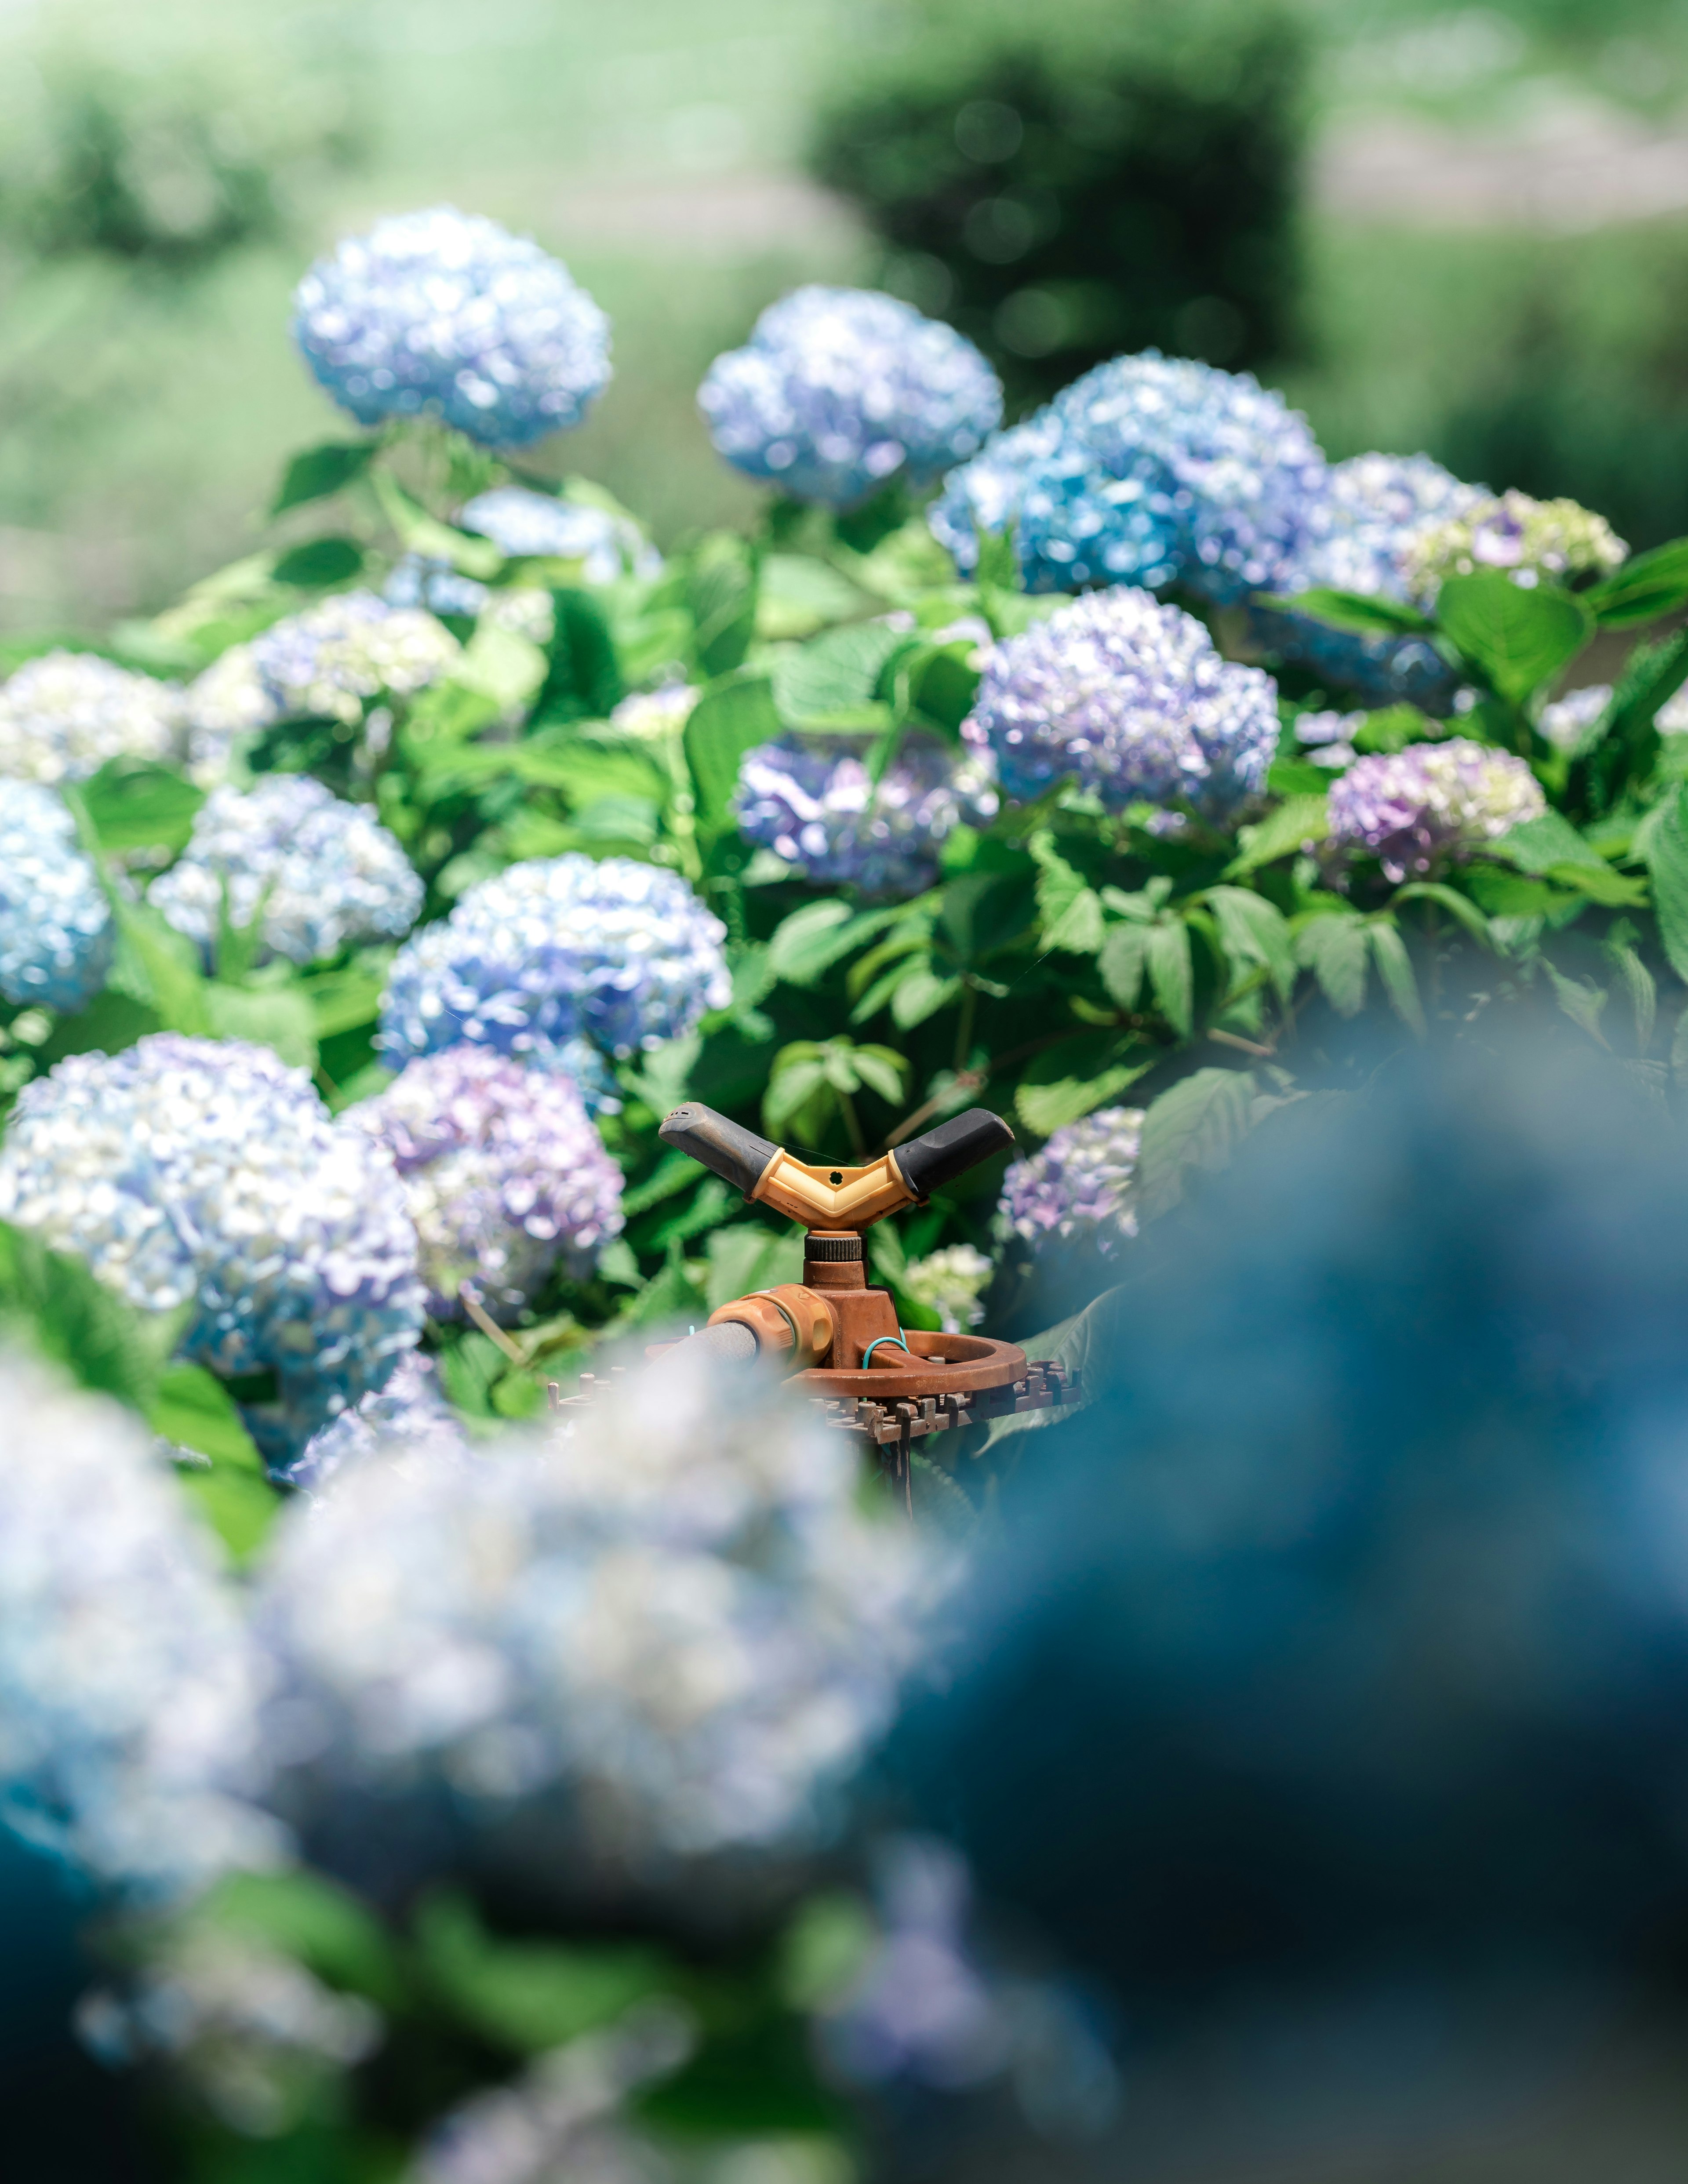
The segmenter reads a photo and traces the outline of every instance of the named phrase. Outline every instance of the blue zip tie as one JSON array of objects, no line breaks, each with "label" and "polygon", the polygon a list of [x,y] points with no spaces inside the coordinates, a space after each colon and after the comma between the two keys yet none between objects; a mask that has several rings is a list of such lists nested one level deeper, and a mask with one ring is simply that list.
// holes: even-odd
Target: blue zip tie
[{"label": "blue zip tie", "polygon": [[911,1354],[902,1334],[877,1338],[867,1346],[861,1360],[861,1369],[866,1369],[870,1365],[873,1351],[883,1344],[893,1343],[903,1348],[906,1354]]}]

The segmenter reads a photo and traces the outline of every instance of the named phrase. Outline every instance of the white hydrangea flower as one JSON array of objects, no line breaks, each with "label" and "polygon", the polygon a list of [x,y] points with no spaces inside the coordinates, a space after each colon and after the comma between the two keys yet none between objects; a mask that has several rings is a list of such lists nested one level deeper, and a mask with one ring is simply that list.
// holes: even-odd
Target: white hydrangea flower
[{"label": "white hydrangea flower", "polygon": [[99,656],[55,650],[24,664],[0,688],[0,775],[53,784],[86,778],[111,760],[121,756],[161,761],[175,756],[183,722],[183,694],[175,686],[127,671]]},{"label": "white hydrangea flower", "polygon": [[971,1245],[962,1244],[945,1247],[908,1263],[899,1285],[910,1298],[939,1314],[944,1331],[961,1332],[980,1325],[985,1315],[982,1298],[994,1271],[992,1260]]}]

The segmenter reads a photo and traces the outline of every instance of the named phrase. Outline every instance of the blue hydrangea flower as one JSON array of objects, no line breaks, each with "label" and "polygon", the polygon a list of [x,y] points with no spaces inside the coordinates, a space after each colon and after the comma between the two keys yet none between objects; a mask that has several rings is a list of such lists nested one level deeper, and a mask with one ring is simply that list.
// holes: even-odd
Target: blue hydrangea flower
[{"label": "blue hydrangea flower", "polygon": [[717,356],[699,388],[699,399],[716,448],[735,467],[800,499],[844,510],[865,499],[896,476],[922,484],[975,453],[1001,418],[1000,384],[975,346],[949,326],[927,319],[907,304],[876,292],[810,286],[799,289],[761,313],[746,347]]},{"label": "blue hydrangea flower", "polygon": [[[1424,454],[1405,459],[1372,453],[1330,466],[1323,504],[1311,515],[1306,538],[1275,579],[1275,588],[1285,596],[1315,588],[1330,588],[1406,604],[1410,593],[1406,562],[1413,541],[1424,526],[1464,516],[1486,499],[1486,489],[1465,485]],[[1418,637],[1367,636],[1338,630],[1309,617],[1256,606],[1252,616],[1259,637],[1271,649],[1380,705],[1405,700],[1438,715],[1450,710],[1460,677],[1430,643]]]},{"label": "blue hydrangea flower", "polygon": [[549,1438],[466,1465],[420,1457],[349,1468],[309,1512],[284,1512],[262,1580],[258,1621],[277,1662],[292,1749],[307,1753],[281,1795],[304,1822],[345,1792],[397,1798],[445,1789],[462,1823],[513,1819],[554,1846],[583,1880],[600,1855],[619,1873],[659,1878],[671,1860],[740,1846],[789,1844],[811,1834],[823,1795],[888,1723],[901,1676],[922,1655],[923,1615],[944,1571],[921,1536],[862,1513],[854,1454],[790,1390],[752,1374],[723,1377],[704,1362],[620,1385]]},{"label": "blue hydrangea flower", "polygon": [[94,865],[78,846],[75,823],[58,794],[36,783],[14,781],[0,786],[0,995],[17,1005],[36,1003],[63,1011],[80,1009],[100,989],[110,965],[114,940],[109,905]]},{"label": "blue hydrangea flower", "polygon": [[786,735],[749,751],[741,762],[734,811],[742,833],[753,843],[772,850],[816,885],[850,884],[870,894],[919,893],[934,883],[942,843],[959,823],[984,824],[998,809],[989,764],[977,754],[960,753],[935,735],[916,730],[905,735],[878,784],[872,783],[859,738]]},{"label": "blue hydrangea flower", "polygon": [[472,619],[478,616],[491,594],[486,583],[461,574],[447,559],[414,553],[404,554],[389,573],[381,594],[387,606],[425,610],[435,615],[453,615]]},{"label": "blue hydrangea flower", "polygon": [[581,561],[588,582],[607,584],[628,573],[648,578],[660,571],[660,557],[634,521],[601,507],[512,485],[493,488],[466,503],[458,519],[463,528],[489,538],[506,558],[549,557]]},{"label": "blue hydrangea flower", "polygon": [[163,761],[174,756],[182,727],[182,694],[177,687],[128,671],[96,655],[55,650],[25,663],[0,688],[0,777],[53,783],[85,779],[112,759],[124,757]]},{"label": "blue hydrangea flower", "polygon": [[177,863],[153,883],[149,899],[174,926],[212,954],[224,912],[237,929],[261,918],[260,959],[276,956],[301,965],[331,958],[349,946],[407,933],[422,908],[423,888],[396,838],[365,808],[343,801],[315,779],[299,775],[265,775],[245,792],[227,786],[214,790],[195,818],[190,842]]},{"label": "blue hydrangea flower", "polygon": [[577,1276],[588,1272],[601,1246],[621,1231],[621,1169],[608,1155],[570,1078],[482,1047],[460,1045],[411,1061],[386,1091],[348,1114],[390,1152],[404,1185],[407,1204],[417,1232],[431,1312],[440,1318],[462,1318],[461,1285],[470,1280],[486,1310],[500,1318],[519,1312],[560,1261]]},{"label": "blue hydrangea flower", "polygon": [[306,1493],[319,1493],[345,1468],[379,1452],[427,1451],[443,1460],[468,1457],[471,1450],[457,1417],[443,1396],[434,1363],[419,1351],[404,1351],[384,1385],[366,1394],[311,1435],[300,1457],[281,1474],[288,1485]]},{"label": "blue hydrangea flower", "polygon": [[732,987],[721,946],[726,930],[676,875],[634,861],[571,855],[520,863],[471,889],[445,920],[415,933],[398,954],[382,1006],[380,1047],[393,1066],[465,1041],[519,1055],[555,1053],[571,1041],[585,1038],[609,1054],[624,1057],[688,1033],[707,1011],[727,1005]]},{"label": "blue hydrangea flower", "polygon": [[400,698],[414,694],[448,676],[462,659],[462,647],[436,616],[421,609],[395,607],[367,591],[330,595],[306,610],[276,623],[251,643],[250,660],[273,705],[274,717],[322,716],[355,727],[369,701],[384,694]]},{"label": "blue hydrangea flower", "polygon": [[1172,481],[1180,525],[1180,582],[1222,605],[1276,582],[1323,500],[1326,461],[1304,418],[1248,374],[1231,374],[1195,361],[1166,359],[1151,351],[1100,365],[1063,391],[1053,405],[1067,430],[1091,451],[1109,476],[1128,478],[1146,456],[1163,463]]},{"label": "blue hydrangea flower", "polygon": [[1359,757],[1333,786],[1329,797],[1330,844],[1336,849],[1364,850],[1378,856],[1386,876],[1396,883],[1429,872],[1446,859],[1466,856],[1547,810],[1543,791],[1524,760],[1466,738],[1409,746],[1398,752]]},{"label": "blue hydrangea flower", "polygon": [[0,1154],[0,1217],[39,1233],[51,1246],[82,1256],[101,1279],[145,1310],[196,1306],[182,1352],[227,1378],[275,1372],[278,1401],[247,1410],[253,1435],[277,1465],[294,1460],[314,1430],[386,1379],[421,1331],[425,1294],[416,1273],[417,1241],[390,1158],[355,1127],[331,1118],[304,1070],[288,1068],[267,1048],[155,1033],[117,1055],[71,1056],[20,1093]]},{"label": "blue hydrangea flower", "polygon": [[279,1849],[277,1833],[240,1795],[253,1763],[261,1666],[210,1540],[152,1448],[152,1435],[112,1402],[62,1387],[34,1362],[0,1355],[0,1415],[6,1424],[0,1477],[0,1819],[107,1889],[144,1897],[170,1897],[195,1890],[231,1866],[270,1862]]},{"label": "blue hydrangea flower", "polygon": [[1183,800],[1203,816],[1222,822],[1263,787],[1279,731],[1274,684],[1264,672],[1223,660],[1200,622],[1139,589],[1122,587],[1085,595],[994,648],[987,659],[973,711],[963,725],[963,738],[994,757],[1001,788],[1015,800],[1030,801],[1062,778],[1072,777],[1115,811],[1139,800],[1163,805]]},{"label": "blue hydrangea flower", "polygon": [[348,239],[312,267],[296,291],[293,334],[309,366],[333,399],[364,423],[434,415],[484,446],[515,448],[578,423],[610,376],[608,319],[557,259],[490,221],[444,206],[383,220],[366,237]]},{"label": "blue hydrangea flower", "polygon": [[1182,526],[1173,473],[1159,455],[1143,450],[1131,456],[1122,475],[1112,475],[1055,409],[1046,408],[1030,419],[994,436],[978,456],[950,474],[928,516],[931,530],[967,575],[977,569],[978,533],[1001,533],[1011,525],[1021,578],[1028,592],[1075,591],[1091,586],[1128,582],[1154,589],[1172,582],[1180,567]]},{"label": "blue hydrangea flower", "polygon": [[1084,1242],[1106,1255],[1123,1238],[1134,1237],[1138,1228],[1133,1190],[1144,1119],[1143,1111],[1131,1108],[1103,1109],[1056,1131],[1040,1151],[1011,1165],[1005,1176],[998,1212],[1003,1230],[1030,1247],[1034,1257],[1062,1245]]}]

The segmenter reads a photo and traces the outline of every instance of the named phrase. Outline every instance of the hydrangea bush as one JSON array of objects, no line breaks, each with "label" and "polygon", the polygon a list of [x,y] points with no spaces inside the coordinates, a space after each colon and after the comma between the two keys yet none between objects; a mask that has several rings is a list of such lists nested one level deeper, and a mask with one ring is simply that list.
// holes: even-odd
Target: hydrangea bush
[{"label": "hydrangea bush", "polygon": [[[869,1236],[902,1327],[1040,1341],[1039,1298],[1126,1275],[1144,1233],[1272,1109],[1351,1084],[1395,1044],[1488,1038],[1509,1015],[1541,1014],[1662,1102],[1680,1100],[1688,975],[1688,545],[1631,556],[1596,512],[1468,482],[1411,454],[1327,461],[1305,420],[1250,377],[1156,354],[1114,359],[1004,432],[994,380],[969,343],[890,298],[809,288],[775,305],[705,380],[703,408],[724,458],[772,487],[764,520],[655,549],[635,519],[584,479],[549,491],[497,459],[580,418],[608,375],[603,315],[538,246],[444,209],[384,222],[306,276],[297,330],[309,368],[358,423],[287,465],[279,538],[97,655],[43,649],[0,687],[0,1295],[50,1300],[53,1356],[122,1382],[126,1424],[0,1365],[20,1453],[0,1481],[0,1769],[9,1817],[102,1886],[177,1889],[285,1847],[287,1871],[206,1886],[132,1987],[88,2014],[117,2053],[164,2058],[230,2131],[374,2117],[354,2168],[390,2165],[395,2129],[412,2131],[414,2174],[468,2174],[504,2126],[646,2154],[616,2090],[711,2062],[721,2031],[849,2086],[933,2086],[953,2065],[900,1968],[923,1963],[1005,2069],[1014,2047],[960,1945],[955,1876],[882,1916],[857,1886],[858,1951],[826,1993],[791,2001],[792,1913],[822,1843],[833,1888],[860,1847],[825,1843],[837,1780],[867,1752],[923,1648],[935,1540],[968,1529],[1002,1459],[912,1459],[889,1481],[903,1529],[886,1530],[843,1436],[794,1418],[755,1379],[700,1389],[651,1381],[540,1424],[602,1343],[626,1358],[797,1270],[784,1228],[660,1142],[662,1115],[688,1096],[811,1158],[856,1162],[980,1103],[1011,1120],[1014,1152]],[[560,2021],[480,1922],[482,1893],[536,1905],[604,2017]],[[392,2122],[363,2061],[377,2038],[473,2088],[450,2129]],[[307,1963],[328,1872],[356,1957]],[[190,1503],[255,1574],[220,1571]]]}]

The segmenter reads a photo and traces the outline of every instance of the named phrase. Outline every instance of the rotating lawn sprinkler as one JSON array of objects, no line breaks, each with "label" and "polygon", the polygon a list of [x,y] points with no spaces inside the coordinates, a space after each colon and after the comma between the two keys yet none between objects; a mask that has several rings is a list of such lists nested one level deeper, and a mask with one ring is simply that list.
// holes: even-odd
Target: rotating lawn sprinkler
[{"label": "rotating lawn sprinkler", "polygon": [[697,1334],[654,1353],[656,1364],[702,1351],[746,1362],[759,1357],[795,1380],[821,1404],[829,1424],[866,1440],[905,1472],[911,1442],[933,1434],[1078,1400],[1079,1374],[1048,1361],[1032,1361],[1015,1345],[973,1334],[901,1329],[889,1291],[866,1283],[862,1231],[884,1217],[926,1201],[933,1191],[1014,1141],[1009,1126],[989,1110],[972,1109],[863,1167],[811,1166],[699,1103],[686,1103],[669,1114],[659,1131],[662,1141],[688,1154],[753,1202],[786,1215],[806,1228],[803,1281],[755,1291],[721,1306]]}]

